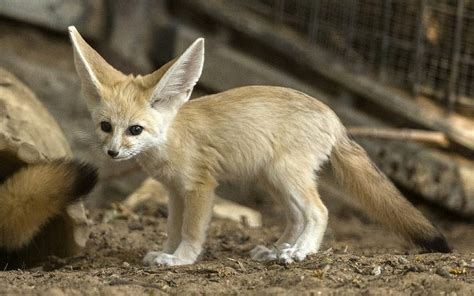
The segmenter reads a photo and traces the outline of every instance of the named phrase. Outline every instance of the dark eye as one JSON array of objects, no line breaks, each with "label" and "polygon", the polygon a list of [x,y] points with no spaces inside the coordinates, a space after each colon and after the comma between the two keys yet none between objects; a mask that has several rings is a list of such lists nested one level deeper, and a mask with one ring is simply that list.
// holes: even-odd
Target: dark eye
[{"label": "dark eye", "polygon": [[112,126],[109,122],[103,121],[101,122],[100,123],[100,127],[103,132],[110,133],[112,130]]},{"label": "dark eye", "polygon": [[136,125],[132,125],[134,126],[130,126],[129,129],[130,134],[136,136],[134,135],[138,135],[141,134],[144,128],[142,126]]}]

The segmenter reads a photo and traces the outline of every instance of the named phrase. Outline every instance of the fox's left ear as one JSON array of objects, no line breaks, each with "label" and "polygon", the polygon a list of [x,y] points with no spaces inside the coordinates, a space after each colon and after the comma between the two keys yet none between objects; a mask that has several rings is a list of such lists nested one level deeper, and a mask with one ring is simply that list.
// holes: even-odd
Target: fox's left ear
[{"label": "fox's left ear", "polygon": [[[184,103],[189,99],[192,90],[201,76],[204,62],[204,39],[199,37],[191,46],[187,48],[185,52],[169,67],[155,86],[150,99],[153,107],[169,105],[176,107],[178,107]],[[168,68],[168,65],[163,66]],[[160,72],[161,69],[155,72]]]},{"label": "fox's left ear", "polygon": [[89,103],[97,103],[100,99],[102,89],[107,86],[111,85],[124,78],[124,74],[114,68],[110,65],[88,44],[86,42],[79,33],[74,26],[68,27],[70,37],[74,51],[74,58],[76,70],[81,80],[84,94]]}]

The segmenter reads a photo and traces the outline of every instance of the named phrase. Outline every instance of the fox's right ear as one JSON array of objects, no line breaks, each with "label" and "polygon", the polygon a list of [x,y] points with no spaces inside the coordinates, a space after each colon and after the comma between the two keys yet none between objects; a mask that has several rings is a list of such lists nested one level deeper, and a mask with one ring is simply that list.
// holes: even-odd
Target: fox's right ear
[{"label": "fox's right ear", "polygon": [[122,79],[124,75],[110,65],[85,41],[74,26],[68,27],[69,34],[74,50],[74,58],[76,70],[81,80],[84,95],[90,103],[96,103],[100,100],[101,92],[105,86],[113,84],[113,83]]},{"label": "fox's right ear", "polygon": [[158,80],[150,99],[152,107],[164,106],[163,105],[178,107],[185,103],[189,98],[194,87],[197,83],[202,73],[204,61],[204,38],[198,38],[188,47],[180,57],[170,62],[158,70],[144,78],[146,80]]}]

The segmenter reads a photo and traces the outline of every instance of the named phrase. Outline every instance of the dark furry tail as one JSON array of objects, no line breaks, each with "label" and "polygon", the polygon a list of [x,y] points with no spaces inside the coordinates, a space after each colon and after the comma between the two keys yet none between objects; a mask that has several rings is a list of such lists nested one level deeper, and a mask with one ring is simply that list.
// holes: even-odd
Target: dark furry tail
[{"label": "dark furry tail", "polygon": [[371,217],[393,231],[403,236],[428,252],[450,252],[451,250],[444,236],[412,205],[406,200],[390,181],[375,165],[368,157],[364,149],[345,135],[336,143],[331,156],[331,162],[336,179],[342,185],[356,198]]},{"label": "dark furry tail", "polygon": [[27,245],[45,224],[53,217],[60,214],[67,205],[75,201],[80,197],[89,193],[94,187],[97,182],[97,171],[92,165],[73,160],[57,160],[55,161],[29,165],[21,169],[6,179],[4,183],[0,185],[0,247],[10,251],[17,250]]}]

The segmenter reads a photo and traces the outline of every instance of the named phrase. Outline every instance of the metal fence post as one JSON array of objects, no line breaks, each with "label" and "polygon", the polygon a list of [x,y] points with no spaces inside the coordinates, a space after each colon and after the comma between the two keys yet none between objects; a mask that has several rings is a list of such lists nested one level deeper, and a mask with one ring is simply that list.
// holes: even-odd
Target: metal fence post
[{"label": "metal fence post", "polygon": [[379,63],[380,61],[379,68],[379,78],[383,83],[386,79],[386,63],[388,51],[390,40],[389,41],[390,36],[389,35],[391,15],[392,13],[391,8],[392,0],[384,0],[383,17],[383,21],[382,36],[381,40],[382,42]]},{"label": "metal fence post", "polygon": [[454,43],[452,51],[452,58],[450,68],[450,75],[447,90],[447,106],[449,113],[453,110],[457,98],[456,87],[459,71],[459,63],[461,51],[462,31],[463,20],[464,14],[464,0],[458,0],[457,4]]}]

